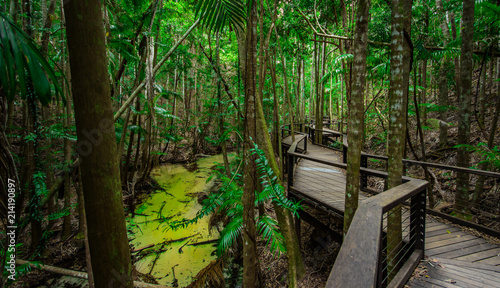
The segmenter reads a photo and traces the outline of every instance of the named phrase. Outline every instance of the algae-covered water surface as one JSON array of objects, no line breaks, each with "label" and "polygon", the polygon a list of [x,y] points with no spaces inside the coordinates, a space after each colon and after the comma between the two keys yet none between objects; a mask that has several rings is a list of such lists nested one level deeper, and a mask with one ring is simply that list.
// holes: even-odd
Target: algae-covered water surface
[{"label": "algae-covered water surface", "polygon": [[[167,223],[171,221],[194,218],[201,207],[198,201],[198,193],[209,190],[212,184],[206,181],[212,173],[211,169],[217,162],[222,163],[222,156],[218,155],[197,160],[197,168],[190,172],[181,164],[171,164],[159,167],[152,171],[152,176],[166,191],[156,191],[143,203],[136,208],[136,216],[128,220],[129,237],[136,250],[146,247],[150,247],[134,254],[141,259],[135,263],[136,269],[141,273],[150,274],[156,278],[161,285],[173,285],[177,282],[180,287],[185,287],[190,284],[197,273],[215,259],[214,253],[215,249],[211,240],[216,240],[219,236],[217,231],[209,231],[208,224],[209,218],[205,217],[196,223],[185,228],[171,229]],[[207,240],[208,244],[193,245]]]}]

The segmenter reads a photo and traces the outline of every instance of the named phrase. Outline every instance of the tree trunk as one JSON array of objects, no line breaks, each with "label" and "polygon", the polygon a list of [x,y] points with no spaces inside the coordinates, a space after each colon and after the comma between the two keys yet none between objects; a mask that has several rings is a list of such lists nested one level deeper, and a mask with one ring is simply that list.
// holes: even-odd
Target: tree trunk
[{"label": "tree trunk", "polygon": [[103,16],[101,2],[97,0],[88,0],[87,2],[75,1],[67,2],[64,9],[66,15],[68,47],[73,82],[72,89],[74,102],[78,141],[77,146],[81,161],[82,182],[84,191],[84,198],[86,210],[92,212],[86,214],[88,229],[88,236],[94,279],[96,287],[133,287],[131,275],[131,261],[126,229],[121,190],[114,123],[110,91],[104,31],[102,23]]},{"label": "tree trunk", "polygon": [[[409,71],[410,65],[406,61],[411,52],[410,49],[409,37],[410,31],[405,27],[411,19],[411,12],[412,0],[396,0],[392,2],[392,25],[391,58],[390,62],[391,68],[389,96],[389,125],[387,151],[388,159],[388,170],[387,189],[393,188],[401,184],[404,169],[402,160],[405,148],[406,120],[406,109],[408,90]],[[387,232],[388,274],[390,280],[395,274],[398,261],[397,252],[401,246],[402,242],[402,235],[401,206],[399,205],[391,210],[388,214],[387,226]]]},{"label": "tree trunk", "polygon": [[[470,41],[462,41],[461,47],[460,68],[460,89],[459,100],[458,123],[458,134],[457,145],[468,145],[470,142],[470,126],[472,90],[471,92],[473,64],[472,52],[473,44],[472,40],[474,35],[474,0],[464,0],[463,5],[463,13],[461,30],[462,32],[462,39],[467,39]],[[465,218],[469,213],[469,209],[468,205],[469,199],[469,174],[462,172],[457,172],[457,181],[454,211],[458,217]],[[466,147],[460,146],[457,150],[457,165],[460,167],[469,167],[469,153]]]},{"label": "tree trunk", "polygon": [[323,116],[322,107],[320,81],[320,71],[321,69],[319,53],[319,48],[316,41],[314,44],[314,53],[315,59],[314,57],[315,67],[315,85],[316,83],[315,90],[315,129],[318,129],[314,132],[315,137],[314,141],[317,143],[322,144],[322,134],[321,130],[323,129]]},{"label": "tree trunk", "polygon": [[246,57],[244,83],[245,91],[244,143],[244,169],[243,174],[244,188],[242,200],[243,206],[243,227],[242,231],[243,239],[243,288],[259,287],[259,273],[260,269],[256,249],[257,241],[256,237],[255,216],[255,180],[257,182],[255,162],[249,150],[253,147],[253,142],[256,138],[256,117],[255,112],[256,90],[256,58],[257,30],[256,26],[257,18],[257,12],[256,3],[252,2],[249,8],[247,21],[246,46]]},{"label": "tree trunk", "polygon": [[[447,68],[449,61],[444,57],[443,57],[440,64],[438,80],[439,84],[439,106],[441,106],[439,110],[439,146],[442,148],[446,147],[448,140],[447,132],[448,128],[448,117],[447,113],[448,99],[448,93]],[[443,46],[446,46],[449,42],[450,38],[450,34],[446,18],[446,14],[443,8],[442,0],[437,0],[436,5],[440,16],[442,20],[440,23],[440,27],[443,34]]]},{"label": "tree trunk", "polygon": [[360,0],[358,3],[356,25],[354,36],[354,55],[352,68],[354,77],[351,90],[351,104],[349,108],[347,166],[346,192],[345,201],[344,226],[344,236],[346,235],[358,205],[358,201],[360,185],[360,169],[363,131],[364,113],[364,97],[366,82],[366,60],[368,45],[367,41],[368,25],[370,18],[370,0]]}]

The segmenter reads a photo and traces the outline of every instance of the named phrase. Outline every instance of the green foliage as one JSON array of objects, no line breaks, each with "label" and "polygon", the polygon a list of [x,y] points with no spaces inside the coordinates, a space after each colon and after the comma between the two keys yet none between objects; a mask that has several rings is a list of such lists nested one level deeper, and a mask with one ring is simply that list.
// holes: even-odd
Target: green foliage
[{"label": "green foliage", "polygon": [[18,85],[21,90],[21,96],[26,97],[28,93],[28,87],[32,85],[37,96],[42,105],[47,105],[51,100],[51,86],[48,79],[54,84],[56,95],[62,94],[54,71],[50,65],[41,54],[33,40],[4,14],[0,12],[0,47],[3,47],[0,51],[0,83],[6,94],[9,101],[13,101]]},{"label": "green foliage", "polygon": [[[67,130],[61,123],[57,123],[47,127],[43,127],[41,133],[45,138],[50,139],[67,139],[73,141],[77,141],[77,139],[76,135],[69,134]],[[76,131],[76,129],[75,125],[70,128],[73,133],[75,129]]]},{"label": "green foliage", "polygon": [[210,31],[219,32],[225,27],[228,26],[237,27],[243,29],[245,25],[246,14],[244,5],[241,0],[203,0],[198,2],[195,11],[196,16],[201,18],[202,25]]},{"label": "green foliage", "polygon": [[250,150],[253,155],[257,156],[257,159],[255,161],[258,171],[261,175],[261,183],[263,187],[263,191],[257,195],[256,199],[258,203],[263,203],[269,200],[284,208],[290,210],[295,216],[299,216],[297,211],[301,209],[301,205],[290,199],[286,197],[285,191],[283,186],[279,183],[278,179],[275,175],[266,158],[264,151],[258,148],[257,144],[254,144],[254,148]]},{"label": "green foliage", "polygon": [[485,24],[493,29],[492,34],[498,33],[500,29],[500,6],[498,6],[492,3],[485,1],[481,1],[478,5],[478,9],[475,10],[476,14],[476,19],[480,19],[480,20],[484,21]]},{"label": "green foliage", "polygon": [[418,107],[425,107],[427,112],[427,113],[432,112],[444,112],[458,109],[454,106],[444,105],[439,105],[432,103],[422,103],[418,105],[420,106]]},{"label": "green foliage", "polygon": [[483,160],[478,163],[479,164],[487,163],[489,165],[497,170],[500,170],[500,146],[495,146],[491,149],[489,149],[487,144],[482,142],[477,144],[477,146],[469,145],[458,145],[454,148],[465,147],[468,151],[479,154]]}]

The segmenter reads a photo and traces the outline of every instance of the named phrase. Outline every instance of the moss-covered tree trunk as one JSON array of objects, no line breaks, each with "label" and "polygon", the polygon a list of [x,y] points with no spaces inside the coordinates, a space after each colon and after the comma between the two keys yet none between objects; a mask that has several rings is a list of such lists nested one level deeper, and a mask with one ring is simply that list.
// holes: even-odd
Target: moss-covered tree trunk
[{"label": "moss-covered tree trunk", "polygon": [[344,222],[344,235],[346,234],[352,221],[355,212],[358,206],[358,201],[360,185],[360,166],[362,145],[364,114],[364,92],[366,84],[366,60],[368,44],[367,42],[368,24],[370,17],[369,8],[370,10],[370,0],[360,0],[358,3],[356,23],[354,38],[354,54],[352,70],[353,70],[353,78],[351,90],[351,104],[349,108],[348,135],[347,170]]},{"label": "moss-covered tree trunk", "polygon": [[64,10],[66,15],[68,48],[73,82],[72,88],[78,139],[77,146],[81,161],[81,170],[87,221],[90,252],[92,259],[92,268],[96,287],[133,287],[131,275],[131,260],[125,224],[125,218],[121,190],[119,168],[113,117],[106,52],[104,28],[102,24],[102,6],[100,0],[89,0],[85,1],[70,1],[65,4]]},{"label": "moss-covered tree trunk", "polygon": [[[462,41],[461,47],[460,68],[460,87],[459,100],[458,123],[458,135],[457,144],[462,145],[468,145],[470,142],[470,120],[471,116],[472,82],[473,60],[472,56],[474,29],[474,0],[464,0],[463,5],[463,11],[461,31],[462,33],[462,39],[467,39],[467,41]],[[457,172],[457,180],[455,200],[454,211],[458,217],[466,217],[469,213],[469,174],[461,172]],[[461,167],[470,167],[469,153],[466,147],[460,146],[457,151],[457,165]]]},{"label": "moss-covered tree trunk", "polygon": [[[409,22],[411,19],[411,12],[412,0],[396,0],[392,2],[392,26],[391,57],[390,62],[391,68],[389,98],[389,125],[387,150],[388,160],[388,170],[387,189],[393,188],[401,184],[404,169],[402,161],[405,149],[406,119],[406,114],[410,65],[407,63],[411,55],[409,39],[410,31]],[[398,261],[398,251],[401,246],[402,240],[402,231],[401,206],[397,206],[388,213],[387,228],[387,253],[388,269],[389,279],[395,275]]]}]

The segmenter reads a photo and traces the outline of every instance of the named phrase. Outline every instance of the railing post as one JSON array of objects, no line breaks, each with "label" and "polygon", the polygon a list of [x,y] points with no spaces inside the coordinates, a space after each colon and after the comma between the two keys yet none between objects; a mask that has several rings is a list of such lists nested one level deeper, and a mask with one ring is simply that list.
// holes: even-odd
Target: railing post
[{"label": "railing post", "polygon": [[342,150],[343,154],[343,163],[347,163],[347,149],[349,148],[343,145],[343,152]]},{"label": "railing post", "polygon": [[[362,172],[360,174],[361,179],[360,180],[361,188],[365,188],[368,186],[367,183],[368,178],[366,174]],[[364,168],[368,168],[368,157],[365,155],[361,155],[361,161],[360,166]]]},{"label": "railing post", "polygon": [[284,147],[283,142],[281,146],[282,150],[282,153],[281,164],[283,168],[283,173],[287,173],[287,167],[286,162],[287,154],[287,150],[285,150],[285,145]]},{"label": "railing post", "polygon": [[425,190],[417,194],[411,198],[410,219],[410,233],[409,237],[416,239],[413,245],[413,251],[417,249],[424,251],[425,247],[425,235],[426,213],[426,188]]},{"label": "railing post", "polygon": [[294,166],[294,156],[292,155],[288,155],[287,160],[287,166],[288,184],[288,191],[291,191],[289,190],[293,185],[293,176],[294,170],[293,172]]}]

